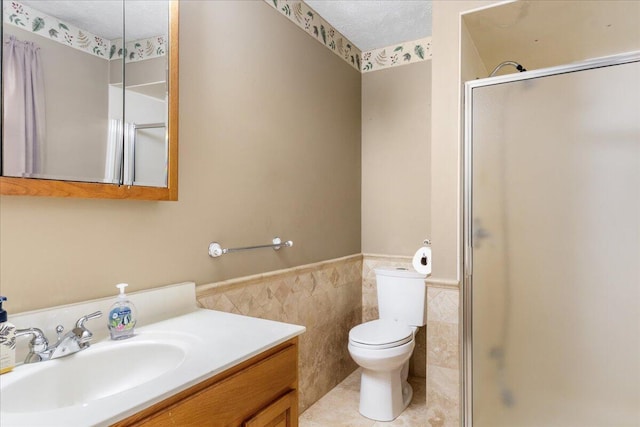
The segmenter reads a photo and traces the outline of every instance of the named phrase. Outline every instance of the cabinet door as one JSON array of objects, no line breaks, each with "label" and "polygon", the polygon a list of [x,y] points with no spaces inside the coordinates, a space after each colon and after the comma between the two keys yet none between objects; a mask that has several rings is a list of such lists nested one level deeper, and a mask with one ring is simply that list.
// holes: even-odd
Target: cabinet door
[{"label": "cabinet door", "polygon": [[250,419],[243,423],[243,427],[298,427],[297,401],[296,396],[297,391],[294,390],[286,394],[259,412]]}]

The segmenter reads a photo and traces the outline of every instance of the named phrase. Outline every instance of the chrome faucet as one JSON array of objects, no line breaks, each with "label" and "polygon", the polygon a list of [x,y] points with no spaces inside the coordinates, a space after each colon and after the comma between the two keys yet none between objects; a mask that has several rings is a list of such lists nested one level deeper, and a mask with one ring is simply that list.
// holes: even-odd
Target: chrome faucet
[{"label": "chrome faucet", "polygon": [[21,336],[34,335],[29,345],[30,350],[24,362],[25,363],[33,363],[49,359],[45,359],[41,356],[48,354],[49,344],[47,339],[42,331],[38,328],[27,328],[25,329],[17,329],[14,336],[17,338]]},{"label": "chrome faucet", "polygon": [[61,324],[56,327],[56,331],[58,336],[57,341],[53,346],[49,346],[48,341],[43,332],[38,328],[17,329],[15,334],[16,338],[21,336],[33,335],[29,345],[30,351],[26,358],[24,363],[32,363],[54,359],[66,356],[88,348],[93,335],[84,325],[85,322],[91,319],[102,317],[102,312],[98,311],[82,317],[76,321],[75,328],[63,335],[64,328]]}]

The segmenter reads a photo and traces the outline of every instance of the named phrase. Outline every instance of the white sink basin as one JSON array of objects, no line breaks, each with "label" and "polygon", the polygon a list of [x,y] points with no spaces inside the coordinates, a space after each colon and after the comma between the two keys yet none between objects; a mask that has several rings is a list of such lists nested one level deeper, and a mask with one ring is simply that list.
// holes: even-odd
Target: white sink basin
[{"label": "white sink basin", "polygon": [[175,339],[165,343],[158,340],[138,339],[134,337],[130,341],[104,342],[67,357],[19,367],[10,375],[4,376],[8,381],[1,381],[0,406],[3,412],[10,413],[35,412],[45,411],[75,406],[88,406],[95,401],[137,387],[174,370],[186,359],[187,344]]},{"label": "white sink basin", "polygon": [[[304,327],[209,310],[197,309],[186,314],[136,328],[136,336],[122,341],[112,341],[106,338],[91,345],[88,349],[60,359],[18,366],[13,371],[0,375],[0,427],[100,427],[112,425],[211,377],[303,332]],[[83,307],[81,312],[87,313],[100,307]]]}]

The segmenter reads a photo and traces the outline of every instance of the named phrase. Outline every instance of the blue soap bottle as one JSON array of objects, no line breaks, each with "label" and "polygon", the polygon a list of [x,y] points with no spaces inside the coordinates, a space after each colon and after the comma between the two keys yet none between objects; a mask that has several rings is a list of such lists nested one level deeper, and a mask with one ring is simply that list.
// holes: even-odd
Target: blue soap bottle
[{"label": "blue soap bottle", "polygon": [[134,330],[137,318],[136,310],[134,305],[127,297],[125,293],[125,289],[129,284],[122,283],[115,286],[121,290],[116,301],[111,307],[109,311],[108,326],[112,340],[119,340],[129,338],[134,335]]}]

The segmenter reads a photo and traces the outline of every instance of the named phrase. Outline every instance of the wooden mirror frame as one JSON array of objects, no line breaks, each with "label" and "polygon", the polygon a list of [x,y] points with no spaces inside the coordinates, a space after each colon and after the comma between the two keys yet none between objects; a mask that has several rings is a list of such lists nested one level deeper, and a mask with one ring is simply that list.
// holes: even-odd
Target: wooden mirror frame
[{"label": "wooden mirror frame", "polygon": [[169,0],[169,38],[168,61],[168,132],[167,188],[80,182],[10,177],[0,177],[0,195],[44,196],[59,197],[153,200],[178,201],[178,90],[179,14],[179,0]]}]

